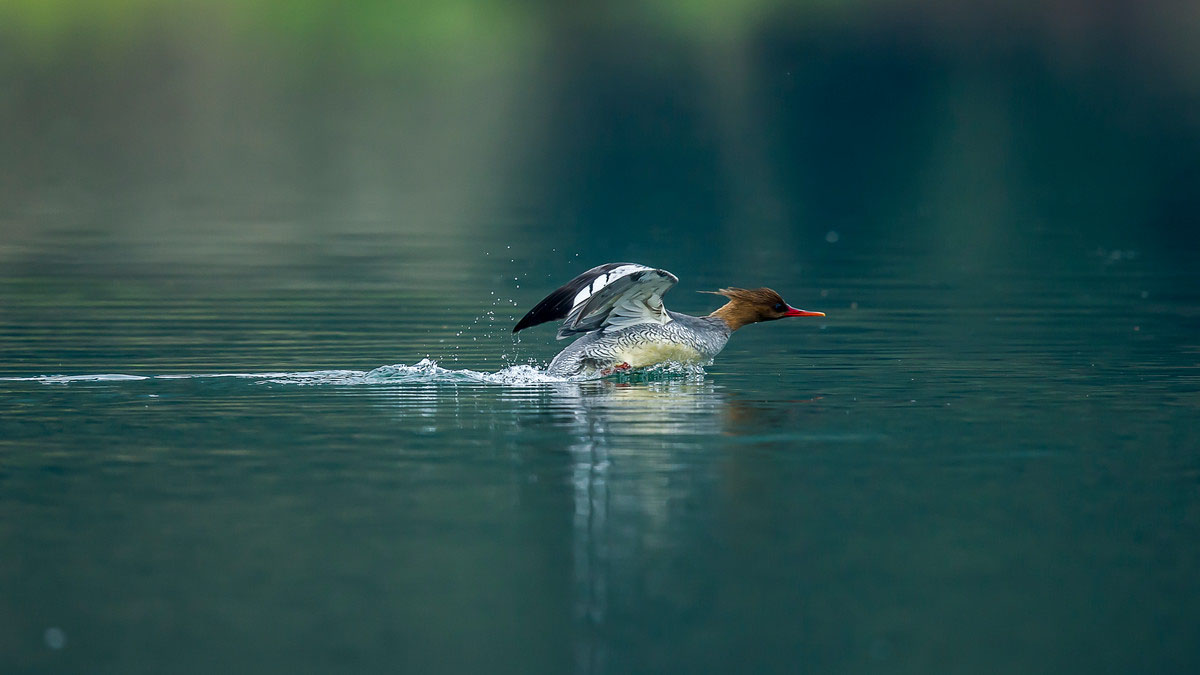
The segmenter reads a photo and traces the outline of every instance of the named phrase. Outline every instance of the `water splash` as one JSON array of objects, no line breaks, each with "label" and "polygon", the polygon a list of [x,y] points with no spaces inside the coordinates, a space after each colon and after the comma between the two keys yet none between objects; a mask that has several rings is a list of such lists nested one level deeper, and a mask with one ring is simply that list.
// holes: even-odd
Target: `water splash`
[{"label": "water splash", "polygon": [[21,381],[40,382],[46,384],[68,384],[74,382],[101,382],[136,381],[152,379],[151,377],[119,374],[91,374],[87,375],[61,375],[0,378],[0,381]]},{"label": "water splash", "polygon": [[412,383],[475,383],[511,386],[522,386],[569,381],[565,378],[550,376],[532,365],[518,365],[506,367],[496,372],[486,372],[467,369],[449,369],[438,365],[436,361],[426,358],[412,365],[399,364],[382,366],[370,371],[318,371],[283,374],[263,379],[267,382],[282,384],[313,385],[368,385],[375,384],[386,385]]},{"label": "water splash", "polygon": [[74,383],[118,382],[156,380],[179,380],[224,378],[253,380],[258,383],[298,385],[305,386],[319,385],[340,386],[405,384],[409,383],[488,384],[517,387],[601,379],[608,379],[623,382],[636,382],[683,378],[702,379],[705,371],[701,365],[669,362],[643,369],[619,372],[606,377],[599,374],[564,378],[549,375],[534,365],[512,365],[493,372],[444,368],[432,359],[426,358],[412,365],[400,364],[381,366],[370,371],[352,370],[327,370],[288,372],[175,374],[146,376],[122,374],[51,375],[22,377],[2,377],[0,381],[22,381],[66,385]]}]

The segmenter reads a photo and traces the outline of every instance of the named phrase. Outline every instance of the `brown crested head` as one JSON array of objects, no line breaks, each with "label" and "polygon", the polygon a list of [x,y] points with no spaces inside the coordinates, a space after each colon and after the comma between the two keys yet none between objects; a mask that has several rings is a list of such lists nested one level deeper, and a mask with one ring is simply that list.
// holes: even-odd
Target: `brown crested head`
[{"label": "brown crested head", "polygon": [[730,301],[709,315],[723,319],[732,331],[751,323],[775,320],[787,317],[814,316],[825,316],[820,312],[810,312],[793,308],[774,290],[767,288],[750,289],[732,288],[724,288],[717,291],[706,292],[727,297]]}]

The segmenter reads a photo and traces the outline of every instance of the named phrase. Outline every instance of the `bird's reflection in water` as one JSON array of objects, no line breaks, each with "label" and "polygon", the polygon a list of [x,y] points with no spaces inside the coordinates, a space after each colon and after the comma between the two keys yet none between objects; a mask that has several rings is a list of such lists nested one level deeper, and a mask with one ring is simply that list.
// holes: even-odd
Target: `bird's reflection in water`
[{"label": "bird's reflection in water", "polygon": [[553,384],[555,404],[574,413],[576,430],[583,441],[590,442],[614,436],[634,436],[659,437],[668,441],[692,436],[719,433],[721,426],[720,414],[724,400],[711,382],[696,379],[641,382],[601,381]]},{"label": "bird's reflection in water", "polygon": [[[728,396],[713,383],[699,378],[665,380],[564,382],[525,387],[400,385],[345,392],[366,395],[396,415],[403,441],[396,451],[412,457],[436,457],[441,471],[469,471],[476,477],[485,469],[473,464],[481,456],[469,445],[509,448],[519,489],[537,490],[524,478],[543,461],[555,465],[533,471],[559,472],[565,446],[573,514],[571,544],[576,671],[583,673],[603,672],[611,668],[608,645],[614,640],[610,616],[632,610],[646,589],[663,581],[654,564],[678,542],[678,533],[689,529],[680,522],[706,503],[700,498],[719,479],[713,439],[725,437],[732,414]],[[461,445],[459,462],[445,462],[449,452]],[[455,445],[446,443],[452,433]]]},{"label": "bird's reflection in water", "polygon": [[695,447],[695,436],[720,434],[724,417],[725,397],[708,382],[691,380],[629,383],[603,381],[555,386],[555,403],[571,411],[574,442],[569,446],[574,494],[573,545],[574,603],[575,619],[581,630],[575,644],[576,671],[583,673],[608,671],[605,625],[611,600],[620,601],[621,590],[636,586],[643,553],[669,544],[672,503],[681,504],[699,479],[681,454]]}]

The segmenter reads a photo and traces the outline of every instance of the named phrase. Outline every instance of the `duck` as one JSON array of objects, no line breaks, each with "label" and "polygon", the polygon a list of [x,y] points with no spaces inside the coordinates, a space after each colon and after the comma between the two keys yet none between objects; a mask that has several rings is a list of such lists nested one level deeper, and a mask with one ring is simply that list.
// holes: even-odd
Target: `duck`
[{"label": "duck", "polygon": [[727,302],[707,316],[693,316],[668,310],[663,303],[663,295],[678,283],[678,278],[668,271],[634,263],[607,263],[588,270],[549,294],[520,319],[513,329],[513,333],[551,321],[563,320],[557,332],[557,340],[579,337],[552,359],[545,373],[554,377],[607,376],[619,371],[645,368],[667,362],[708,365],[722,351],[733,332],[750,324],[792,317],[825,317],[823,312],[802,310],[791,306],[775,291],[769,288],[748,289],[732,287],[705,292],[725,297]]}]

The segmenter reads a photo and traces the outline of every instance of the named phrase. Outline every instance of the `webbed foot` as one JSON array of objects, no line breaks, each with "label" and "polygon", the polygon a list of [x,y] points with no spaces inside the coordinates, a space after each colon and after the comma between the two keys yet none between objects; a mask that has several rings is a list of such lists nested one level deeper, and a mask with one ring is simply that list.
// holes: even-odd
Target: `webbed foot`
[{"label": "webbed foot", "polygon": [[621,362],[614,365],[601,371],[602,376],[606,377],[615,373],[616,372],[626,371],[632,368],[630,364],[626,362]]}]

